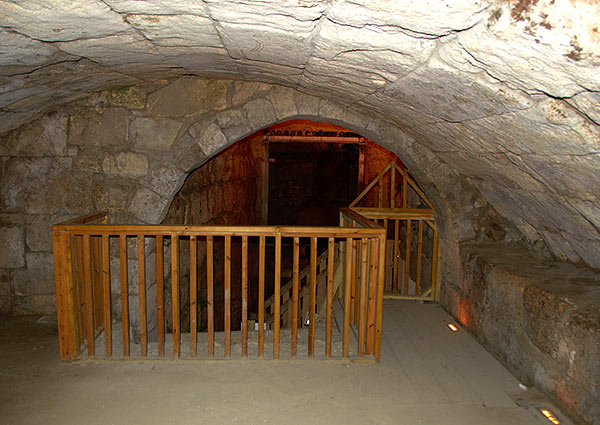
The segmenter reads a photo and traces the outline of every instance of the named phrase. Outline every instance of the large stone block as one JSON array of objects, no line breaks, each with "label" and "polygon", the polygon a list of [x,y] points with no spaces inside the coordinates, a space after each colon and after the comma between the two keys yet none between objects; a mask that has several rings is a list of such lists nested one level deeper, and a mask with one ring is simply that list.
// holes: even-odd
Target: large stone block
[{"label": "large stone block", "polygon": [[122,211],[126,209],[128,200],[130,195],[134,190],[134,188],[129,186],[123,185],[110,180],[105,180],[97,185],[94,189],[95,206],[97,211],[107,211],[110,213],[118,211]]},{"label": "large stone block", "polygon": [[214,122],[209,123],[204,120],[193,125],[190,129],[190,133],[194,140],[206,155],[209,156],[217,152],[227,145],[228,141],[226,137],[219,126]]},{"label": "large stone block", "polygon": [[271,102],[265,99],[256,99],[247,103],[243,108],[246,114],[249,123],[253,130],[257,130],[270,124],[277,122],[277,118]]},{"label": "large stone block", "polygon": [[66,154],[66,145],[67,139],[66,135],[67,121],[67,115],[63,112],[56,112],[47,115],[11,133],[3,138],[0,144],[0,155],[13,156],[27,156],[32,157],[55,156],[61,156]]},{"label": "large stone block", "polygon": [[148,185],[146,186],[167,199],[172,198],[183,182],[186,175],[184,172],[174,167],[171,168],[161,167],[152,170],[146,180],[142,183]]},{"label": "large stone block", "polygon": [[2,249],[0,249],[0,268],[19,268],[25,266],[25,244],[23,230],[22,226],[2,226],[0,229],[0,239],[2,242]]},{"label": "large stone block", "polygon": [[137,153],[124,152],[114,155],[105,155],[102,165],[102,168],[105,173],[112,176],[135,178],[143,176],[148,173],[148,159],[146,155]]},{"label": "large stone block", "polygon": [[56,215],[36,215],[27,217],[26,222],[25,233],[27,248],[33,252],[52,252],[52,225],[60,223],[72,218],[74,218],[72,215],[58,214]]},{"label": "large stone block", "polygon": [[54,158],[13,158],[6,162],[4,185],[0,189],[0,202],[5,212],[36,214],[72,213],[77,214],[88,213],[92,207],[91,196],[91,182],[88,176],[72,173],[72,159],[68,157],[56,157]]},{"label": "large stone block", "polygon": [[213,110],[223,110],[226,106],[227,85],[224,81],[214,80],[204,80],[188,77],[183,77],[170,84],[157,90],[148,96],[147,105],[148,113],[154,116],[179,117],[185,117]]},{"label": "large stone block", "polygon": [[125,145],[127,138],[127,110],[119,108],[83,108],[76,111],[70,118],[70,124],[69,143],[75,145],[105,146],[112,145]]},{"label": "large stone block", "polygon": [[27,268],[24,270],[19,270],[14,273],[14,283],[15,293],[26,295],[49,295],[55,293],[53,261],[53,255],[49,253],[26,253],[26,260]]},{"label": "large stone block", "polygon": [[168,206],[168,201],[155,192],[143,187],[137,190],[132,200],[128,210],[141,220],[147,223],[153,224],[157,224]]},{"label": "large stone block", "polygon": [[143,150],[168,150],[174,142],[177,136],[181,123],[175,120],[166,118],[145,118],[141,117],[133,120],[130,126],[130,139],[134,144],[135,148]]}]

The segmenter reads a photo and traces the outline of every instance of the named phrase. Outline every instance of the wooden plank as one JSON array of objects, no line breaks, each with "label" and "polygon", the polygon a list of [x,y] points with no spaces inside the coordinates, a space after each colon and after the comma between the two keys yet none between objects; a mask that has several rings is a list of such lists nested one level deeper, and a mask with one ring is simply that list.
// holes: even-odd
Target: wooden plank
[{"label": "wooden plank", "polygon": [[65,361],[74,359],[77,355],[76,333],[73,294],[72,256],[70,242],[70,233],[58,230],[53,227],[52,235],[53,239],[53,251],[56,297],[59,340],[59,348],[61,360]]},{"label": "wooden plank", "polygon": [[93,358],[95,354],[95,350],[94,341],[95,337],[94,333],[94,313],[93,292],[91,271],[90,244],[90,235],[83,235],[83,250],[84,276],[86,312],[86,332],[88,355],[89,358]]},{"label": "wooden plank", "polygon": [[390,208],[395,208],[396,187],[396,180],[395,182],[396,174],[396,167],[392,167],[390,172],[391,174],[390,196]]},{"label": "wooden plank", "polygon": [[421,220],[425,220],[434,221],[434,210],[427,208],[396,208],[394,209],[384,208],[358,207],[354,207],[349,210],[362,216],[364,221],[365,217],[369,220],[373,220],[382,218],[408,220],[406,219]]},{"label": "wooden plank", "polygon": [[274,359],[279,359],[280,332],[280,318],[281,314],[280,311],[281,307],[280,303],[281,269],[281,251],[282,247],[281,236],[279,233],[276,237],[275,250],[275,271],[274,294],[274,329],[273,352]]},{"label": "wooden plank", "polygon": [[164,265],[163,236],[159,234],[156,238],[156,260],[157,302],[157,318],[158,348],[158,353],[159,357],[165,357],[165,321],[164,298]]},{"label": "wooden plank", "polygon": [[384,187],[383,179],[383,175],[379,178],[378,183],[378,207],[381,208],[383,207]]},{"label": "wooden plank", "polygon": [[148,348],[147,327],[146,302],[145,266],[145,244],[143,235],[138,235],[137,239],[138,257],[138,273],[139,289],[138,293],[139,307],[140,333],[140,339],[141,353],[142,357],[146,357]]},{"label": "wooden plank", "polygon": [[370,356],[373,352],[375,339],[376,303],[379,255],[385,255],[384,252],[379,253],[378,239],[370,239],[370,250],[371,252],[369,264],[370,270],[370,274],[368,288],[368,309],[367,326],[366,349],[366,354]]},{"label": "wooden plank", "polygon": [[356,295],[357,270],[356,272],[357,252],[357,240],[351,239],[352,242],[350,246],[351,248],[351,272],[350,283],[351,287],[350,304],[350,320],[354,322],[355,318]]},{"label": "wooden plank", "polygon": [[[194,235],[199,236],[249,236],[269,236],[274,237],[276,233],[280,233],[282,237],[329,237],[333,236],[344,237],[375,237],[385,233],[383,229],[362,217],[363,222],[370,223],[371,228],[342,228],[331,226],[189,226],[167,225],[110,225],[102,224],[61,226],[60,229],[70,231],[75,235],[98,235],[107,234],[111,236],[129,235],[133,233],[148,236],[154,236],[158,235],[169,236],[174,233],[181,237]],[[361,218],[360,214],[356,216]]]},{"label": "wooden plank", "polygon": [[328,252],[327,275],[327,301],[326,324],[326,357],[331,357],[332,347],[332,337],[333,315],[333,295],[335,259],[335,238],[329,238],[328,243]]},{"label": "wooden plank", "polygon": [[261,359],[264,355],[264,302],[265,280],[265,236],[261,235],[259,238],[259,277],[258,300],[258,354]]},{"label": "wooden plank", "polygon": [[123,356],[129,357],[130,353],[129,329],[130,325],[129,324],[128,287],[127,264],[127,242],[125,234],[119,237],[120,244],[119,247],[120,269],[121,303],[122,329]]},{"label": "wooden plank", "polygon": [[406,225],[406,247],[405,258],[404,281],[404,290],[403,295],[408,296],[410,273],[410,259],[411,243],[412,225],[411,220],[407,220]]},{"label": "wooden plank", "polygon": [[191,235],[190,238],[190,357],[195,358],[197,355],[197,319],[198,315],[197,298],[198,291],[197,288],[197,245],[198,245],[196,236]]},{"label": "wooden plank", "polygon": [[[385,256],[380,254],[379,258],[378,271],[377,294],[376,320],[375,331],[375,345],[374,356],[377,362],[380,359],[381,343],[382,315],[383,297],[385,274]],[[379,253],[383,253],[385,249],[386,239],[385,235],[379,238]]]},{"label": "wooden plank", "polygon": [[180,328],[179,283],[179,242],[177,233],[171,233],[171,280],[172,316],[173,350],[173,358],[180,358]]},{"label": "wooden plank", "polygon": [[394,162],[390,162],[369,184],[354,200],[350,205],[350,207],[354,207],[373,187],[374,185],[378,183],[378,181],[391,167],[393,163]]},{"label": "wooden plank", "polygon": [[344,308],[343,344],[343,357],[349,357],[349,343],[350,315],[352,276],[352,250],[353,242],[352,238],[346,238],[346,257],[345,261],[346,267],[345,275]]},{"label": "wooden plank", "polygon": [[316,305],[316,291],[317,269],[317,237],[311,237],[310,267],[311,273],[310,271],[309,314],[309,325],[308,348],[308,356],[314,356],[315,323],[316,319],[315,315]]},{"label": "wooden plank", "polygon": [[[383,229],[382,227],[372,221],[368,219],[359,212],[361,209],[355,208],[357,209],[344,208],[340,208],[340,214],[351,221],[358,223],[362,228]],[[333,233],[327,236],[342,236],[342,231],[347,232],[349,228],[337,228],[341,231]]]},{"label": "wooden plank", "polygon": [[416,295],[419,296],[421,292],[421,276],[422,258],[423,236],[423,221],[419,219],[418,230],[418,234],[417,255],[417,259],[416,282]]},{"label": "wooden plank", "polygon": [[103,304],[104,319],[105,347],[105,357],[112,357],[112,313],[111,298],[110,275],[110,264],[109,241],[108,235],[102,235],[101,242],[102,240],[102,282]]},{"label": "wooden plank", "polygon": [[393,294],[397,294],[398,290],[398,269],[399,263],[398,265],[399,251],[399,220],[395,219],[394,222],[395,222],[394,235],[393,259],[392,280],[392,284]]},{"label": "wooden plank", "polygon": [[291,333],[291,357],[295,359],[297,352],[298,318],[298,301],[299,279],[299,238],[295,237],[293,243],[293,275],[292,298],[292,310]]},{"label": "wooden plank", "polygon": [[91,247],[92,272],[91,276],[94,311],[94,335],[96,336],[103,323],[103,310],[102,303],[103,299],[102,294],[101,265],[100,267],[101,257],[100,259],[101,252],[100,245],[101,237],[90,237]]},{"label": "wooden plank", "polygon": [[407,178],[406,174],[403,175],[402,186],[402,208],[407,208],[407,183]]},{"label": "wooden plank", "polygon": [[207,271],[207,317],[208,349],[208,357],[210,358],[214,357],[214,243],[213,236],[207,236],[207,247],[206,251]]},{"label": "wooden plank", "polygon": [[359,323],[358,330],[359,328],[358,349],[358,356],[362,357],[364,354],[366,330],[367,308],[368,294],[367,290],[368,272],[368,252],[369,246],[368,239],[361,239],[361,252],[362,256],[361,263],[361,269],[359,311]]},{"label": "wooden plank", "polygon": [[231,340],[231,236],[225,236],[225,246],[224,277],[224,354],[226,358],[230,358]]},{"label": "wooden plank", "polygon": [[84,333],[85,325],[85,286],[84,275],[83,252],[83,244],[82,246],[83,236],[75,237],[75,243],[74,247],[75,251],[76,266],[76,284],[74,293],[76,302],[76,314],[78,323],[77,346],[80,347],[83,343],[85,332]]},{"label": "wooden plank", "polygon": [[434,301],[434,297],[428,289],[423,295],[419,296],[414,296],[394,295],[388,294],[384,295],[384,299],[396,300],[425,301]]},{"label": "wooden plank", "polygon": [[243,235],[242,240],[242,319],[241,327],[242,345],[242,357],[248,357],[248,237]]}]

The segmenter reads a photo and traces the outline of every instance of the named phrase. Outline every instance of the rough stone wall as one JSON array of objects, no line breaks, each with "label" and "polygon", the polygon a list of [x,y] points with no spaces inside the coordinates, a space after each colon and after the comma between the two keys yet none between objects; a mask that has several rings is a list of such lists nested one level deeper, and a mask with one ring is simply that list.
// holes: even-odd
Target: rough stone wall
[{"label": "rough stone wall", "polygon": [[562,263],[538,261],[521,248],[493,244],[465,244],[461,250],[462,272],[458,287],[446,286],[442,294],[442,304],[518,377],[526,386],[536,385],[553,398],[566,411],[588,423],[595,424],[600,423],[600,297],[600,274],[588,268]]},{"label": "rough stone wall", "polygon": [[[102,92],[68,105],[4,136],[2,140],[2,184],[0,196],[2,232],[10,243],[1,251],[0,266],[2,272],[3,310],[18,313],[51,313],[54,308],[50,227],[54,223],[93,211],[108,211],[115,223],[159,223],[164,217],[173,197],[189,172],[231,144],[265,127],[290,118],[305,118],[338,124],[365,136],[398,155],[414,174],[438,208],[438,221],[450,252],[456,249],[455,241],[474,239],[472,199],[479,199],[480,205],[487,205],[481,196],[466,180],[398,129],[378,118],[366,115],[328,100],[303,94],[295,90],[259,83],[181,77],[175,80],[162,80],[156,83]],[[450,254],[449,275],[458,276],[458,264]]]}]

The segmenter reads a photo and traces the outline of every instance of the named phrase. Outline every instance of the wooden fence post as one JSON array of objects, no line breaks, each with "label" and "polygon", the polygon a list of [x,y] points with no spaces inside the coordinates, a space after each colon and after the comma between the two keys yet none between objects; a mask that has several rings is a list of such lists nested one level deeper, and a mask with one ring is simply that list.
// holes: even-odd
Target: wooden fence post
[{"label": "wooden fence post", "polygon": [[64,361],[72,360],[76,358],[78,354],[77,339],[77,331],[75,317],[74,288],[73,285],[72,266],[71,247],[70,235],[68,231],[53,228],[53,241],[54,263],[56,295],[57,313],[59,340],[60,358]]}]

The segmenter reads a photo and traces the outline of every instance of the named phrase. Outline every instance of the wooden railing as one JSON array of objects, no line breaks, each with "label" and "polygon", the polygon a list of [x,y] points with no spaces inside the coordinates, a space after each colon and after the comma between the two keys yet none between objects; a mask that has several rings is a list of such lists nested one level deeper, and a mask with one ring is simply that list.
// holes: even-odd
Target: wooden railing
[{"label": "wooden railing", "polygon": [[437,228],[434,221],[434,213],[432,209],[400,209],[358,208],[354,207],[353,211],[370,220],[381,223],[387,234],[394,233],[387,238],[385,291],[384,298],[430,301],[437,301],[438,297],[439,261],[439,237]]},{"label": "wooden railing", "polygon": [[[313,264],[317,264],[314,272],[314,276],[316,280],[317,302],[317,316],[321,311],[319,308],[326,295],[329,270],[333,270],[333,266],[329,268],[328,263],[335,263],[335,255],[333,261],[328,261],[330,252],[329,248],[308,265],[297,274],[293,272],[293,277],[285,284],[281,287],[280,296],[280,319],[282,328],[292,327],[291,313],[294,306],[294,300],[293,296],[295,289],[295,283],[298,288],[298,299],[295,307],[297,308],[300,321],[296,323],[297,327],[306,327],[308,322],[310,287],[311,278],[313,277]],[[274,296],[272,295],[264,302],[265,312],[265,321],[268,329],[272,329],[273,323],[275,319],[274,312]],[[294,263],[300,259],[295,256],[299,256],[299,247],[294,246]],[[311,245],[311,256],[313,247]],[[334,294],[336,288],[334,284]],[[333,253],[337,252],[334,248]]]},{"label": "wooden railing", "polygon": [[405,169],[393,160],[372,180],[350,205],[349,209],[359,217],[380,225],[385,229],[388,241],[386,248],[385,298],[430,301],[437,301],[438,295],[439,266],[440,262],[439,237],[435,223],[433,206],[424,193]]},{"label": "wooden railing", "polygon": [[[334,271],[336,266],[335,245],[341,249],[340,261],[344,260],[343,320],[341,357],[372,355],[377,361],[380,355],[381,315],[384,274],[385,229],[348,210],[343,213],[344,227],[205,226],[141,225],[112,225],[104,213],[53,226],[53,237],[56,292],[61,360],[75,360],[85,351],[88,358],[100,357],[113,358],[113,346],[117,341],[125,358],[131,357],[132,334],[131,323],[137,321],[139,356],[145,358],[152,357],[149,348],[148,316],[156,317],[156,358],[165,357],[167,334],[166,301],[170,301],[171,310],[172,356],[178,359],[183,353],[180,290],[183,284],[189,287],[189,301],[184,310],[189,311],[189,348],[184,354],[190,358],[198,357],[198,334],[205,334],[207,358],[216,356],[215,340],[222,337],[223,357],[231,358],[232,336],[232,281],[232,272],[239,276],[239,288],[233,288],[241,294],[241,318],[240,331],[241,357],[248,357],[248,321],[249,285],[255,285],[258,295],[257,357],[263,357],[265,352],[265,294],[267,275],[272,277],[273,317],[281,317],[281,293],[282,245],[284,241],[293,245],[293,274],[291,294],[291,331],[289,343],[291,358],[296,355],[301,320],[298,316],[299,284],[300,276],[298,254],[301,239],[310,240],[311,246],[308,292],[308,314],[307,355],[315,356],[315,339],[317,295],[317,246],[322,239],[327,246],[327,283],[326,287],[325,356],[332,356],[332,338],[334,295]],[[215,288],[222,286],[223,336],[215,328]],[[199,309],[203,308],[197,295],[200,284],[206,287],[206,332],[198,332]],[[272,358],[280,358],[281,320],[273,320]],[[112,302],[120,302],[121,339],[113,335]],[[137,317],[131,317],[131,298],[134,285],[137,289]],[[182,282],[181,260],[189,261],[189,281]],[[358,331],[357,346],[351,349],[350,322]],[[258,259],[256,279],[249,265],[249,253]],[[97,355],[96,340],[102,334],[105,356]],[[267,267],[267,244],[274,256],[272,270]],[[215,270],[215,256],[222,257],[223,270]],[[239,256],[233,263],[240,264],[239,270],[232,270],[233,255]],[[355,272],[351,264],[361,265],[359,272]],[[233,254],[232,243],[241,248]],[[118,264],[118,275],[110,269]],[[198,273],[199,268],[205,277],[200,281]],[[149,287],[155,285],[155,292],[150,293]],[[222,282],[215,281],[217,275],[223,278]],[[170,284],[170,295],[164,290]],[[180,252],[189,252],[185,259]]]}]

